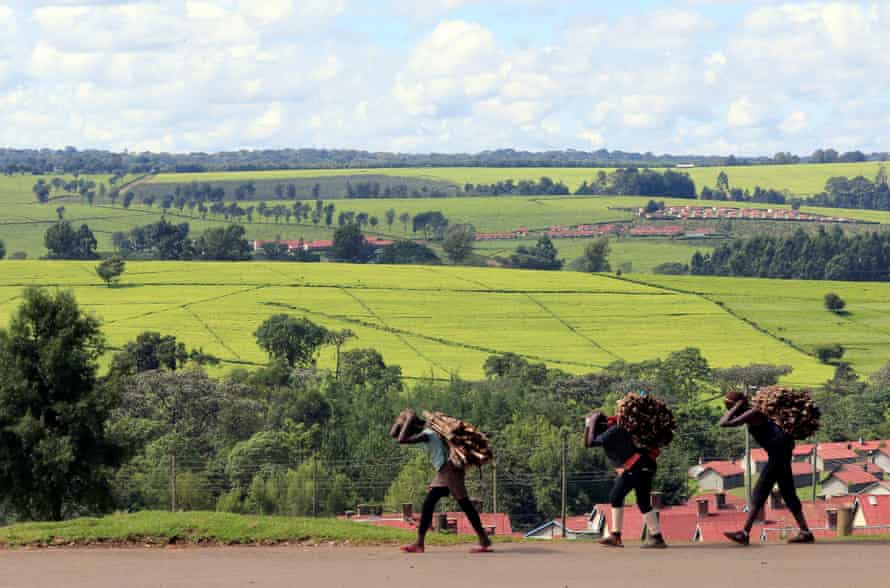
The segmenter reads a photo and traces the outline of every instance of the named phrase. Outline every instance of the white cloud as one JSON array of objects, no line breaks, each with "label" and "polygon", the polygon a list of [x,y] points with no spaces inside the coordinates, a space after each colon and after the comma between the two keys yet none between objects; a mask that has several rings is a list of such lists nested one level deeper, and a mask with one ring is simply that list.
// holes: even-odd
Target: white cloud
[{"label": "white cloud", "polygon": [[730,13],[714,6],[722,0],[686,0],[658,9],[628,4],[626,16],[610,17],[582,3],[566,2],[558,10],[547,0],[390,0],[163,0],[0,0],[0,144],[208,150],[258,146],[309,146],[458,151],[506,147],[541,149],[574,147],[681,152],[768,153],[780,150],[804,151],[836,141],[839,148],[887,149],[886,95],[890,82],[890,3],[875,0],[738,2]]},{"label": "white cloud", "polygon": [[808,126],[809,122],[807,114],[802,111],[794,111],[787,116],[780,125],[782,131],[787,134],[796,134],[805,130]]},{"label": "white cloud", "polygon": [[756,125],[760,120],[762,113],[762,109],[747,97],[743,96],[734,100],[730,103],[727,115],[727,121],[730,126],[735,127],[748,127]]}]

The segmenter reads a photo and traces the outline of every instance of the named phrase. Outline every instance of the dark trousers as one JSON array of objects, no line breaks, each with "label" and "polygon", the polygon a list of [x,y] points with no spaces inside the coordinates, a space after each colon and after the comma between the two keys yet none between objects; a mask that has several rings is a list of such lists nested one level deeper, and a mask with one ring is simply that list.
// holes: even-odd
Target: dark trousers
[{"label": "dark trousers", "polygon": [[793,445],[785,444],[780,446],[766,449],[768,456],[768,461],[753,491],[751,511],[749,515],[749,523],[753,523],[759,511],[765,504],[774,486],[778,484],[783,499],[788,510],[794,515],[799,515],[802,511],[802,506],[796,491],[792,470],[792,461]]},{"label": "dark trousers", "polygon": [[[418,534],[421,539],[423,538],[431,526],[436,507],[439,500],[448,496],[451,493],[447,487],[432,487],[427,494],[423,503],[420,522],[418,529]],[[469,498],[466,497],[457,501],[459,505],[467,517],[476,533],[483,542],[488,542],[487,535],[483,527],[478,513]]]},{"label": "dark trousers", "polygon": [[646,514],[652,510],[651,501],[651,494],[653,482],[657,469],[656,462],[644,454],[632,467],[626,470],[617,478],[610,495],[611,506],[617,508],[623,507],[625,499],[631,490],[635,491],[637,504],[641,513]]}]

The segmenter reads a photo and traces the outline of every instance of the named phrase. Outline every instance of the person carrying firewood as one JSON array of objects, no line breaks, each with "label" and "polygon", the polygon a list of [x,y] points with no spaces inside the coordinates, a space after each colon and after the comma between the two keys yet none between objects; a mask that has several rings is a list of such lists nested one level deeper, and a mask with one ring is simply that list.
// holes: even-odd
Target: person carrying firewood
[{"label": "person carrying firewood", "polygon": [[767,452],[768,461],[755,486],[747,519],[743,529],[738,531],[724,533],[727,538],[741,545],[748,545],[750,541],[750,532],[774,486],[778,485],[786,506],[797,522],[800,529],[799,533],[787,542],[795,544],[814,542],[814,536],[808,526],[795,486],[792,469],[792,457],[795,444],[794,439],[763,412],[751,406],[747,397],[742,392],[732,391],[725,395],[724,401],[727,411],[719,421],[721,427],[735,427],[747,425],[748,431],[757,443]]},{"label": "person carrying firewood", "polygon": [[625,499],[631,490],[635,491],[637,505],[645,520],[649,538],[641,547],[647,549],[662,549],[668,547],[661,532],[658,516],[651,506],[651,490],[657,467],[656,460],[661,451],[657,449],[639,449],[630,433],[618,424],[618,417],[608,417],[598,411],[587,417],[585,435],[585,447],[602,447],[607,457],[613,464],[619,473],[610,495],[612,515],[612,526],[610,535],[600,541],[601,545],[608,547],[623,547],[622,536],[622,528]]},{"label": "person carrying firewood", "polygon": [[445,441],[435,431],[426,427],[427,423],[412,411],[405,411],[391,429],[391,436],[395,437],[400,444],[422,444],[436,472],[423,503],[416,541],[401,548],[405,553],[423,553],[425,549],[425,537],[432,523],[434,513],[439,500],[450,495],[454,498],[467,517],[478,536],[479,546],[471,550],[472,553],[487,553],[492,551],[492,543],[481,523],[480,516],[469,498],[465,483],[465,470],[453,464],[449,458],[449,451]]}]

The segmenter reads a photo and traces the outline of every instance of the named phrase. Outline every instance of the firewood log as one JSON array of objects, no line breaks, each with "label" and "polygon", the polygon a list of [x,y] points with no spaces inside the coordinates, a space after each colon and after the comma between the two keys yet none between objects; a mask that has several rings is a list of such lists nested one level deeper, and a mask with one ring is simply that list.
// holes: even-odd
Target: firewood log
[{"label": "firewood log", "polygon": [[752,400],[752,406],[762,412],[795,440],[802,440],[812,437],[819,429],[820,425],[821,411],[812,398],[809,390],[797,390],[779,386],[763,387],[757,392]]},{"label": "firewood log", "polygon": [[642,395],[635,393],[630,393],[617,402],[616,413],[618,425],[627,430],[640,448],[652,449],[667,446],[672,441],[676,424],[674,416],[670,408],[662,401],[650,395]]}]

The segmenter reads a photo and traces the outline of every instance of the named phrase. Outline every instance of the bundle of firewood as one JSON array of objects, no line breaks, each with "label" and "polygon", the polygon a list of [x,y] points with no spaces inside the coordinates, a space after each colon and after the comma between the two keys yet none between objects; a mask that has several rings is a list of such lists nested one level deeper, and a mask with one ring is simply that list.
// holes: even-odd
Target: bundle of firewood
[{"label": "bundle of firewood", "polygon": [[485,465],[493,459],[493,452],[489,441],[486,435],[471,424],[439,412],[432,413],[424,411],[423,416],[426,421],[426,426],[437,433],[448,443],[450,454],[449,459],[456,466],[460,467]]},{"label": "bundle of firewood", "polygon": [[636,393],[630,393],[616,403],[616,416],[618,420],[618,425],[628,431],[636,444],[641,448],[658,448],[666,446],[672,441],[676,424],[674,416],[670,408],[662,401],[650,395],[643,395]]},{"label": "bundle of firewood", "polygon": [[777,386],[763,387],[756,393],[752,401],[752,406],[765,414],[781,428],[796,440],[803,440],[811,437],[818,431],[820,424],[821,411],[815,403],[808,390],[798,390]]}]

